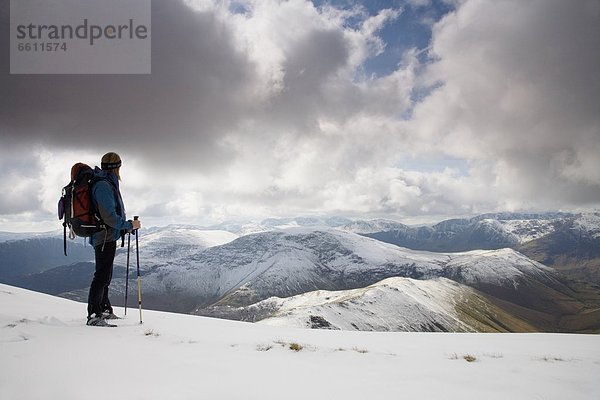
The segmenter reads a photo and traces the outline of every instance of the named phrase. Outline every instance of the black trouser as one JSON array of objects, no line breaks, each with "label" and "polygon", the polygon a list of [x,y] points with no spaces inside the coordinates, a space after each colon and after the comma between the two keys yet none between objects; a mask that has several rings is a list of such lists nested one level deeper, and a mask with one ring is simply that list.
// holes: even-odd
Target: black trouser
[{"label": "black trouser", "polygon": [[114,260],[116,251],[116,241],[112,241],[95,247],[95,255],[96,267],[94,276],[90,287],[88,299],[88,316],[95,314],[99,317],[105,311],[112,313],[112,308],[108,296],[108,292],[112,277]]}]

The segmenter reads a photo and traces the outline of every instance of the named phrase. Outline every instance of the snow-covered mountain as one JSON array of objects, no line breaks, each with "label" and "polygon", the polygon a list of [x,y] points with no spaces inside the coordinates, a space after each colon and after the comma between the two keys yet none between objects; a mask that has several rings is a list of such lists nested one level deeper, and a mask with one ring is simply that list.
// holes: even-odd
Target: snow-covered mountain
[{"label": "snow-covered mountain", "polygon": [[524,321],[511,316],[488,300],[485,296],[472,288],[444,278],[425,280],[418,280],[397,277],[389,278],[365,288],[337,291],[315,291],[287,298],[273,297],[247,307],[234,308],[228,307],[216,307],[208,310],[210,315],[263,323],[268,325],[306,328],[372,331],[402,331],[479,332],[536,331]]},{"label": "snow-covered mountain", "polygon": [[415,227],[389,222],[389,229],[383,224],[379,224],[375,221],[355,221],[342,229],[356,232],[385,242],[412,249],[447,252],[465,251],[477,249],[498,249],[506,247],[513,248],[542,263],[551,266],[570,278],[600,284],[600,211],[591,211],[577,214],[569,213],[541,213],[535,214],[509,213],[484,214],[468,219],[455,219],[443,221],[435,225]]},{"label": "snow-covered mountain", "polygon": [[[207,313],[206,307],[246,307],[274,296],[285,298],[320,290],[337,291],[364,289],[387,278],[400,277],[424,281],[444,277],[477,290],[485,297],[485,302],[479,302],[477,312],[496,306],[516,320],[523,320],[538,330],[590,332],[598,329],[596,321],[600,320],[594,301],[600,298],[599,289],[585,288],[584,293],[543,265],[530,259],[520,252],[510,249],[482,250],[454,253],[434,253],[403,248],[341,229],[322,227],[322,221],[300,219],[307,227],[285,228],[281,220],[272,220],[273,230],[238,237],[231,232],[186,225],[174,225],[140,230],[140,258],[145,304],[149,307],[168,311]],[[49,291],[65,289],[64,295],[72,299],[85,300],[94,265],[82,263],[59,267],[15,281],[26,287]],[[465,234],[465,226],[478,226],[473,232],[483,233],[489,238],[509,225],[514,230],[524,222],[513,217],[510,224],[491,218],[445,221],[439,224],[440,237],[451,238]],[[584,223],[554,224],[554,231],[528,243],[537,243],[565,232],[575,241],[594,235],[585,235],[594,220],[588,216]],[[114,305],[123,304],[125,284],[123,271],[126,264],[126,249],[119,248],[111,291]],[[376,219],[370,226],[395,226],[408,230],[433,228],[429,227],[414,228]],[[130,268],[135,268],[135,237],[131,236]],[[558,249],[567,240],[551,245]],[[88,246],[89,260],[94,256]],[[62,257],[62,248],[55,253]]]},{"label": "snow-covered mountain", "polygon": [[[68,257],[64,257],[62,233],[58,235],[54,231],[49,238],[44,233],[23,239],[18,239],[18,233],[13,240],[0,243],[0,282],[6,283],[51,294],[59,294],[64,293],[68,296],[82,301],[87,298],[87,293],[94,271],[94,251],[83,238],[78,238],[74,241],[68,240]],[[211,230],[191,225],[172,225],[165,227],[154,227],[140,230],[140,268],[146,270],[158,264],[176,262],[179,258],[194,254],[209,247],[223,244],[238,238],[235,234],[225,231]],[[118,280],[124,277],[127,255],[127,247],[122,248],[118,246],[113,279]],[[130,273],[134,274],[136,265],[135,250],[135,236],[131,235]]]},{"label": "snow-covered mountain", "polygon": [[240,236],[256,233],[299,227],[341,227],[353,221],[345,217],[337,216],[326,217],[300,216],[301,217],[277,218],[269,218],[259,221],[230,221],[211,226],[207,229],[216,230],[224,230]]},{"label": "snow-covered mountain", "polygon": [[517,287],[523,279],[534,279],[545,284],[555,284],[556,280],[549,269],[510,249],[491,251],[476,251],[465,253],[432,253],[409,250],[358,235],[331,229],[296,228],[283,231],[277,231],[244,236],[222,246],[217,246],[187,257],[181,258],[179,262],[159,265],[145,278],[147,284],[153,291],[198,297],[199,305],[208,305],[218,301],[242,305],[247,305],[272,296],[286,297],[318,289],[337,290],[365,287],[387,277],[399,276],[423,279],[446,277],[468,284],[485,284]]},{"label": "snow-covered mountain", "polygon": [[[221,230],[207,230],[200,227],[181,225],[172,225],[162,228],[153,228],[147,231],[141,230],[138,242],[140,249],[144,249],[140,252],[140,259],[141,267],[146,269],[154,265],[168,263],[174,263],[181,259],[211,247],[221,245],[236,239],[238,236],[230,232]],[[115,264],[126,265],[126,251],[127,247],[120,249],[115,261]],[[135,259],[135,236],[132,234],[130,246],[130,265]],[[124,245],[127,246],[128,237]]]},{"label": "snow-covered mountain", "polygon": [[359,234],[366,234],[389,231],[398,230],[402,230],[409,229],[409,226],[400,223],[392,220],[378,219],[372,220],[360,220],[354,221],[341,227],[342,230]]},{"label": "snow-covered mountain", "polygon": [[[490,301],[501,307],[514,317],[525,320],[537,329],[544,330],[569,329],[560,325],[560,316],[573,315],[587,308],[570,288],[548,268],[511,249],[483,250],[460,253],[434,253],[410,250],[337,229],[294,228],[245,236],[223,245],[209,248],[171,263],[155,264],[144,273],[143,282],[146,302],[151,308],[184,312],[206,313],[206,307],[247,306],[273,296],[284,298],[317,290],[343,290],[364,288],[390,277],[402,277],[423,280],[443,277],[482,291]],[[111,286],[114,293],[123,292],[124,281],[116,279]],[[584,324],[577,327],[578,331],[594,328]]]},{"label": "snow-covered mountain", "polygon": [[[5,399],[33,399],[92,400],[110,397],[132,399],[169,399],[174,400],[199,398],[218,399],[306,399],[337,398],[348,400],[407,398],[462,400],[466,398],[484,398],[489,400],[566,398],[576,400],[600,399],[600,335],[522,334],[451,334],[330,331],[286,328],[143,310],[143,326],[136,310],[130,310],[125,318],[115,321],[117,328],[85,327],[85,304],[28,291],[0,284],[0,398]],[[101,371],[110,371],[109,383],[100,389],[90,381],[90,367]],[[123,317],[123,309],[116,308],[117,313]],[[94,346],[101,346],[101,351],[94,350]]]},{"label": "snow-covered mountain", "polygon": [[348,218],[337,216],[332,217],[305,217],[283,218],[270,218],[262,220],[260,224],[263,226],[273,229],[281,229],[299,227],[340,227],[352,222]]},{"label": "snow-covered mountain", "polygon": [[578,214],[574,221],[573,225],[573,229],[578,231],[579,233],[588,237],[592,239],[600,239],[600,211],[596,211],[592,212],[589,212]]},{"label": "snow-covered mountain", "polygon": [[15,241],[36,238],[51,238],[62,237],[63,232],[62,229],[59,230],[43,232],[14,232],[0,231],[0,243],[11,241]]},{"label": "snow-covered mountain", "polygon": [[[497,249],[505,247],[514,247],[520,244],[545,235],[553,231],[556,220],[542,219],[517,219],[517,215],[513,215],[512,219],[497,220],[499,219],[477,217],[470,219],[455,219],[443,221],[432,226],[413,227],[400,224],[388,223],[388,226],[377,224],[368,223],[357,233],[400,246],[419,250],[438,251],[465,251],[477,249]],[[344,229],[354,231],[353,227],[360,223],[356,222],[345,227]]]},{"label": "snow-covered mountain", "polygon": [[4,278],[15,277],[43,272],[52,268],[75,262],[87,261],[93,258],[93,250],[82,241],[68,242],[68,257],[64,257],[62,232],[60,235],[47,236],[43,234],[39,236],[27,237],[23,239],[14,239],[3,242],[0,242],[0,282],[6,282]]},{"label": "snow-covered mountain", "polygon": [[512,220],[502,220],[498,221],[507,233],[514,236],[519,243],[525,243],[547,235],[555,231],[556,220],[542,219],[514,219]]},{"label": "snow-covered mountain", "polygon": [[553,231],[534,240],[522,244],[516,248],[531,258],[553,267],[570,278],[593,283],[600,286],[600,211],[579,214],[556,223]]},{"label": "snow-covered mountain", "polygon": [[397,331],[434,331],[467,332],[476,330],[461,320],[455,309],[455,304],[463,298],[476,297],[474,290],[452,281],[442,278],[421,281],[408,278],[389,278],[364,288],[333,292],[329,291],[315,291],[283,299],[273,297],[250,307],[269,308],[276,310],[273,314],[260,322],[270,325],[352,330]]}]

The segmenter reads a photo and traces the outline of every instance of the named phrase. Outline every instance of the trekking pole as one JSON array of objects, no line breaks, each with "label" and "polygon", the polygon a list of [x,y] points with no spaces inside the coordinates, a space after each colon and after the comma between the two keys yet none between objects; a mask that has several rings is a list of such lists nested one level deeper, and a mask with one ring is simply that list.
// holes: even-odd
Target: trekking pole
[{"label": "trekking pole", "polygon": [[125,309],[124,313],[126,316],[127,312],[128,294],[128,280],[129,272],[130,252],[130,241],[131,233],[128,234],[127,251],[126,272],[126,278],[125,299]]},{"label": "trekking pole", "polygon": [[[142,309],[141,286],[140,269],[139,260],[139,241],[138,243],[139,235],[139,230],[137,229],[133,232],[136,237],[136,250],[137,272],[137,278],[138,298],[138,302],[140,317],[140,324],[142,324],[143,323],[142,318]],[[134,220],[138,220],[139,216],[134,216]]]}]

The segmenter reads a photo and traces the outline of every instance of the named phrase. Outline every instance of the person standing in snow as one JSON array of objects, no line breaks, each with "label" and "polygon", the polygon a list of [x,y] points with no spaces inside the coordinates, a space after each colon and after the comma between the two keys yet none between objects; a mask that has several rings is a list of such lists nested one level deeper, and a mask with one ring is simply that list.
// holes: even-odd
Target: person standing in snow
[{"label": "person standing in snow", "polygon": [[88,310],[87,325],[96,326],[107,326],[106,319],[116,319],[108,296],[113,270],[113,265],[116,252],[116,241],[126,233],[141,228],[140,220],[131,221],[126,219],[125,209],[119,188],[121,159],[117,153],[109,152],[101,158],[101,168],[95,167],[94,173],[97,180],[92,189],[93,204],[104,224],[105,228],[90,237],[90,244],[94,247],[96,264],[94,276],[90,287],[88,299]]}]

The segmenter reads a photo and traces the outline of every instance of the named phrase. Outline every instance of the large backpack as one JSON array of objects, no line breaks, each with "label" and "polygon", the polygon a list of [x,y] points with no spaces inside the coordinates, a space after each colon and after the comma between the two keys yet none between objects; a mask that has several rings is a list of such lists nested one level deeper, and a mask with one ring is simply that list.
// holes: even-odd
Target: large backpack
[{"label": "large backpack", "polygon": [[90,237],[95,233],[106,228],[102,220],[95,209],[92,197],[92,190],[94,183],[103,178],[96,178],[93,170],[89,165],[82,163],[76,163],[71,169],[71,181],[62,190],[62,195],[58,203],[58,218],[63,220],[64,246],[64,254],[67,255],[66,245],[67,229],[69,227],[69,238],[73,239],[77,236],[82,237]]}]

